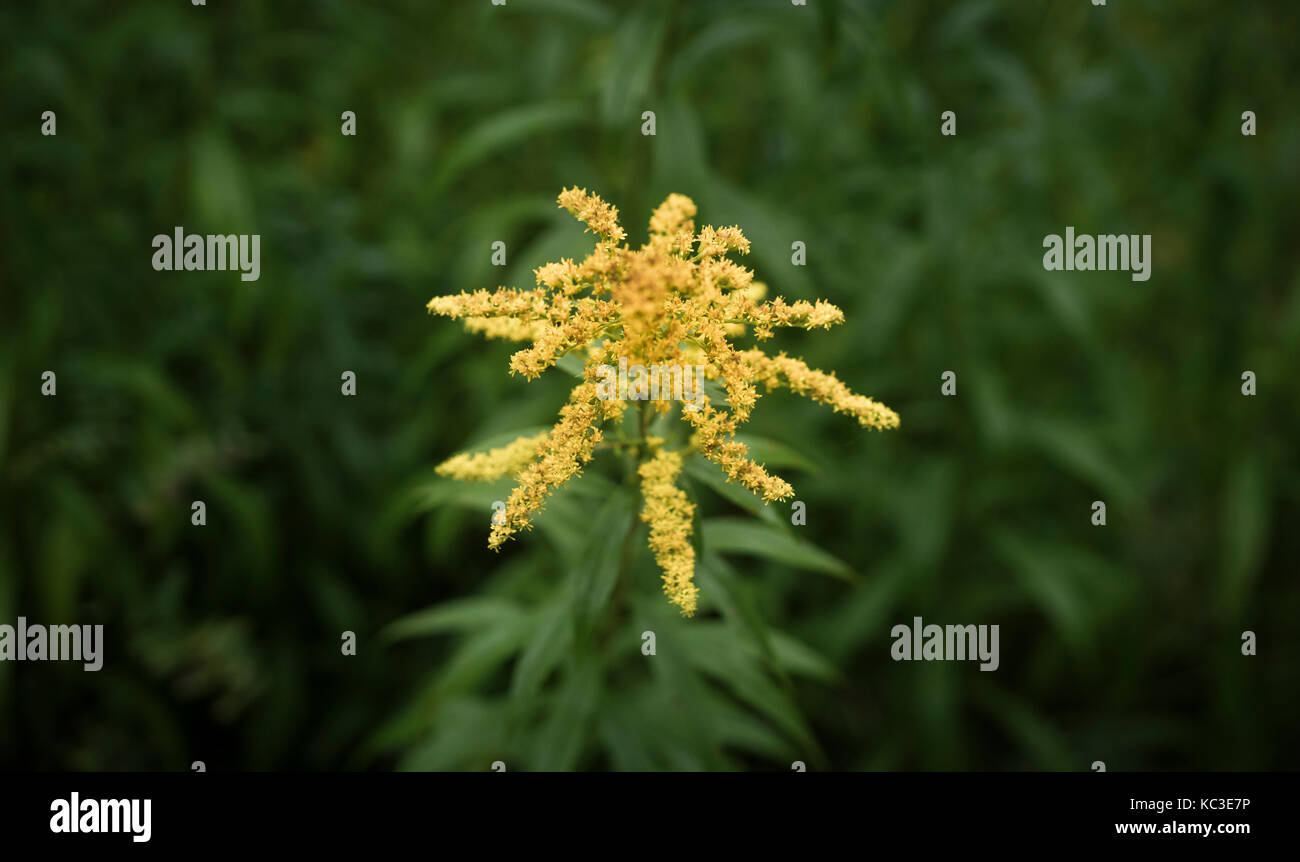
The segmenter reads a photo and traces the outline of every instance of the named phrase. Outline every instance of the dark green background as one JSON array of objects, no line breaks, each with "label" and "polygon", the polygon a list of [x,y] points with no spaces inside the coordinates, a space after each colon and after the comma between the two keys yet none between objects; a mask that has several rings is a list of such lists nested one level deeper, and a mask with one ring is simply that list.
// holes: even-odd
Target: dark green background
[{"label": "dark green background", "polygon": [[[0,664],[0,764],[9,769],[338,769],[636,768],[869,769],[1237,769],[1300,769],[1297,563],[1300,318],[1296,3],[1045,2],[597,2],[593,0],[306,2],[5,3],[1,11],[3,199],[0,233],[0,620],[106,625],[105,667]],[[763,557],[734,555],[703,583],[709,604],[695,621],[675,619],[644,552],[631,558],[618,595],[583,622],[561,598],[627,513],[609,510],[599,464],[527,535],[497,556],[485,548],[490,506],[509,486],[456,490],[434,480],[432,466],[467,445],[552,422],[569,384],[562,370],[531,384],[505,374],[509,350],[424,313],[430,296],[503,284],[530,286],[532,267],[591,246],[553,197],[575,183],[607,197],[639,243],[651,208],[674,190],[696,199],[702,224],[739,224],[754,243],[748,262],[776,294],[838,303],[848,322],[829,332],[780,334],[774,343],[897,409],[903,427],[881,435],[785,393],[761,401],[750,428],[811,462],[782,468],[810,513],[795,534],[845,561],[860,577],[853,584]],[[1000,624],[1002,665],[891,662],[889,628],[919,614],[926,622]],[[1151,233],[1154,275],[1043,272],[1041,240],[1070,224],[1081,233]],[[151,238],[178,225],[197,233],[260,233],[263,274],[153,272]],[[697,486],[705,517],[744,517],[743,509]],[[409,627],[424,637],[380,637],[392,621],[452,601]],[[192,499],[207,501],[208,526],[189,525]],[[40,397],[40,373],[58,372],[58,396]],[[939,136],[941,111],[957,112],[958,136]],[[506,271],[488,262],[496,239],[510,247]],[[341,631],[358,633],[359,655],[340,656]],[[957,397],[939,396],[942,371],[958,373]],[[58,112],[57,137],[39,135],[43,110]],[[791,241],[807,242],[807,267],[790,266]],[[341,371],[357,372],[358,395],[340,396]],[[658,632],[658,655],[638,653],[644,629]],[[357,136],[340,136],[341,111],[357,112]],[[1258,136],[1240,134],[1242,110],[1258,113]],[[1258,374],[1258,396],[1240,394],[1242,370]],[[642,110],[657,112],[657,136],[640,135]],[[1240,655],[1245,629],[1258,634],[1259,656]],[[1088,520],[1098,498],[1110,508],[1104,529]]]}]

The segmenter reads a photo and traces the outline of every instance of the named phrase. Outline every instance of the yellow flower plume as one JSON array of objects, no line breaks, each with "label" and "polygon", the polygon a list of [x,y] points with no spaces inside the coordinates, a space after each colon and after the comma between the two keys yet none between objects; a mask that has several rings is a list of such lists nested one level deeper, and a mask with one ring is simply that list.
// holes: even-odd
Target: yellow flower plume
[{"label": "yellow flower plume", "polygon": [[680,607],[683,615],[692,616],[696,610],[698,589],[693,582],[695,554],[691,541],[694,504],[690,503],[687,494],[674,484],[682,468],[681,452],[661,450],[639,466],[644,504],[641,519],[650,525],[649,544],[663,573],[664,590],[670,601]]},{"label": "yellow flower plume", "polygon": [[[504,287],[433,298],[427,306],[430,313],[462,320],[469,332],[531,343],[511,356],[508,370],[532,380],[570,353],[584,361],[584,381],[576,386],[551,431],[482,453],[457,455],[437,467],[440,474],[464,480],[490,480],[508,474],[517,479],[503,517],[493,524],[488,546],[495,549],[529,524],[548,496],[589,463],[608,423],[619,423],[629,400],[604,397],[598,388],[602,365],[701,367],[705,378],[722,386],[724,403],[704,402],[680,413],[691,432],[688,449],[719,465],[728,480],[738,482],[767,502],[791,499],[794,488],[753,461],[735,432],[748,418],[763,392],[782,387],[854,417],[865,429],[897,429],[900,417],[885,405],[852,391],[833,374],[813,369],[795,357],[736,347],[732,340],[750,333],[759,341],[771,338],[778,327],[827,328],[843,321],[841,309],[826,301],[763,300],[767,288],[727,254],[747,254],[750,245],[738,226],[695,228],[696,205],[687,196],[672,194],[651,214],[648,241],[636,250],[626,245],[617,209],[582,188],[563,189],[557,202],[596,235],[596,249],[581,263],[566,258],[535,269],[537,287],[527,290]],[[623,442],[643,455],[638,469],[651,548],[663,573],[665,593],[688,616],[696,610],[698,590],[693,581],[695,556],[690,537],[694,507],[675,482],[683,466],[682,452],[662,448],[660,440],[644,438]],[[654,407],[665,412],[673,406],[660,400]]]}]

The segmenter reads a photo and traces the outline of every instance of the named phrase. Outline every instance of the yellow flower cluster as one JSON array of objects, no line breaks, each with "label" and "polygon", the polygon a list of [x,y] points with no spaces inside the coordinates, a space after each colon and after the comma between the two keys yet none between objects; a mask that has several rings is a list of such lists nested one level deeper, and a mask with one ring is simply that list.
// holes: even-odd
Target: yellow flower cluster
[{"label": "yellow flower cluster", "polygon": [[490,339],[499,339],[515,341],[533,340],[540,332],[543,326],[535,321],[525,321],[510,317],[468,317],[463,320],[466,331],[481,334]]},{"label": "yellow flower cluster", "polygon": [[617,209],[604,201],[598,196],[576,188],[562,190],[558,198],[559,205],[571,213],[594,233],[607,242],[619,243],[627,235],[619,224]]},{"label": "yellow flower cluster", "polygon": [[811,369],[802,361],[788,356],[783,352],[772,358],[758,350],[742,351],[742,360],[751,370],[752,375],[766,384],[768,391],[783,386],[797,394],[807,396],[818,402],[832,407],[836,412],[849,414],[855,417],[863,427],[884,430],[898,427],[900,421],[896,412],[867,397],[854,393],[833,374]]},{"label": "yellow flower cluster", "polygon": [[650,525],[649,544],[663,573],[664,590],[671,602],[679,606],[684,616],[692,616],[697,608],[698,589],[693,582],[695,554],[691,541],[694,504],[690,503],[686,493],[674,484],[682,468],[682,453],[661,449],[651,458],[640,465],[639,472],[644,503],[641,519]]},{"label": "yellow flower cluster", "polygon": [[[433,298],[427,305],[431,313],[462,320],[471,332],[532,343],[510,356],[510,372],[532,380],[567,354],[579,355],[585,367],[584,381],[575,388],[551,432],[484,453],[456,456],[438,467],[440,474],[479,481],[512,473],[518,482],[506,505],[505,517],[493,525],[488,545],[495,549],[529,523],[551,492],[581,471],[602,439],[601,425],[619,420],[628,403],[598,398],[595,382],[600,364],[703,366],[705,377],[721,384],[726,402],[680,412],[692,431],[690,448],[719,466],[726,475],[769,502],[792,498],[794,488],[750,459],[746,446],[734,437],[760,398],[758,382],[768,391],[781,386],[855,417],[867,429],[891,429],[900,425],[896,412],[851,390],[832,374],[812,369],[796,358],[736,347],[732,340],[751,331],[757,340],[770,339],[777,327],[826,328],[843,321],[842,311],[828,301],[763,300],[766,290],[750,271],[726,256],[749,253],[749,243],[738,226],[695,229],[696,205],[684,195],[672,194],[651,214],[648,241],[636,250],[624,244],[617,209],[582,188],[563,189],[557,201],[596,235],[596,248],[580,263],[566,258],[535,270],[537,287],[527,290],[504,287]],[[682,455],[640,439],[627,442],[643,453],[655,452],[639,468],[651,543],[670,599],[688,614],[695,610],[697,590],[693,583],[694,553],[690,542],[693,507],[674,483],[682,467]],[[652,406],[661,412],[673,409],[673,401],[656,401]]]},{"label": "yellow flower cluster", "polygon": [[543,507],[547,496],[579,472],[591,458],[594,447],[602,438],[602,433],[596,425],[596,420],[603,415],[600,400],[596,397],[595,384],[586,381],[572,390],[568,404],[561,410],[560,419],[536,447],[537,459],[529,463],[516,474],[517,485],[507,499],[504,516],[493,524],[489,539],[489,547],[495,550],[519,530],[530,526],[531,516]]},{"label": "yellow flower cluster", "polygon": [[473,481],[491,481],[507,475],[513,475],[530,463],[535,456],[539,445],[548,438],[548,433],[521,437],[507,445],[479,453],[461,453],[437,466],[436,472],[440,475],[460,480]]}]

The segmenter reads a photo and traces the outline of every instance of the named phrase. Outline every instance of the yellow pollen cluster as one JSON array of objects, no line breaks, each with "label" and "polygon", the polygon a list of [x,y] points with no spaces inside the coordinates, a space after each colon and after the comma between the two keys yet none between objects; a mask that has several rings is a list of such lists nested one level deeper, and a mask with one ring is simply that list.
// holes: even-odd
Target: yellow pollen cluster
[{"label": "yellow pollen cluster", "polygon": [[[596,247],[581,263],[566,258],[535,270],[537,287],[527,290],[504,287],[433,298],[427,305],[430,313],[462,320],[469,332],[530,343],[510,356],[509,371],[532,380],[567,355],[577,356],[584,366],[583,381],[575,387],[552,430],[488,452],[456,455],[438,467],[439,474],[466,480],[490,480],[509,474],[517,481],[502,518],[493,524],[488,545],[494,549],[529,525],[549,495],[589,463],[607,427],[617,434],[611,443],[642,454],[638,468],[644,505],[641,518],[650,525],[650,546],[663,573],[666,594],[687,616],[696,610],[698,591],[693,582],[695,556],[691,541],[693,506],[675,482],[682,468],[682,451],[696,451],[766,502],[790,499],[795,489],[751,459],[746,446],[734,437],[764,392],[782,387],[854,417],[865,429],[897,429],[900,417],[886,406],[852,391],[833,374],[812,369],[797,358],[737,347],[733,340],[751,334],[759,341],[771,338],[778,327],[821,329],[843,322],[842,310],[827,301],[764,300],[767,288],[727,254],[747,254],[751,245],[738,227],[695,227],[696,204],[688,197],[673,193],[651,214],[648,241],[636,249],[627,246],[616,208],[582,188],[563,189],[557,201],[596,236]],[[628,402],[640,396],[601,397],[597,385],[601,366],[692,368],[721,386],[725,398],[691,405],[662,400],[639,406],[665,412],[678,409],[690,432],[687,450],[671,451],[663,439],[645,437],[645,411],[640,436],[633,439],[620,435]]]},{"label": "yellow pollen cluster", "polygon": [[559,421],[536,447],[538,459],[526,465],[516,476],[518,484],[507,499],[504,516],[492,525],[488,546],[495,550],[519,530],[530,526],[531,516],[542,508],[548,495],[579,472],[591,458],[594,447],[602,438],[602,433],[595,425],[602,412],[593,383],[582,383],[572,390],[568,404],[562,409]]},{"label": "yellow pollen cluster", "polygon": [[691,541],[694,504],[690,503],[686,493],[674,484],[682,468],[681,452],[661,450],[639,466],[644,505],[640,518],[650,526],[649,544],[663,573],[664,590],[671,602],[680,607],[683,615],[692,616],[697,608],[698,589],[693,582],[695,554]]},{"label": "yellow pollen cluster", "polygon": [[468,317],[463,320],[466,331],[481,334],[490,339],[499,339],[515,341],[533,340],[541,332],[542,325],[534,321],[525,321],[510,317]]},{"label": "yellow pollen cluster", "polygon": [[836,412],[851,414],[864,427],[880,430],[898,428],[900,421],[896,412],[870,398],[854,393],[833,374],[812,369],[800,360],[789,357],[783,352],[774,357],[769,357],[757,350],[742,352],[743,361],[751,368],[754,377],[763,381],[769,390],[784,386],[796,394],[807,396],[818,402],[832,407]]},{"label": "yellow pollen cluster", "polygon": [[603,201],[599,196],[587,193],[585,189],[574,188],[561,191],[558,199],[559,205],[568,211],[587,226],[590,231],[607,241],[620,242],[627,235],[619,224],[617,209]]},{"label": "yellow pollen cluster", "polygon": [[437,474],[456,479],[470,481],[489,481],[517,473],[532,461],[540,444],[548,438],[547,433],[522,437],[505,446],[478,453],[461,453],[442,463],[436,469]]}]

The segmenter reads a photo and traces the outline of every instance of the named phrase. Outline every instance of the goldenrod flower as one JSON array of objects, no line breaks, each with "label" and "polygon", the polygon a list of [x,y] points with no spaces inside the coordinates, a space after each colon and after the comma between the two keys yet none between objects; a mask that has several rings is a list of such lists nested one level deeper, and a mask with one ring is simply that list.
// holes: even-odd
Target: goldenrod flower
[{"label": "goldenrod flower", "polygon": [[789,357],[783,352],[774,357],[769,357],[756,349],[742,352],[742,360],[752,371],[753,376],[763,381],[769,390],[784,386],[796,393],[832,407],[837,412],[852,414],[864,428],[889,429],[899,427],[899,417],[895,412],[869,398],[854,393],[833,374],[812,369],[800,360]]},{"label": "goldenrod flower", "polygon": [[[852,391],[833,374],[812,369],[797,358],[736,347],[733,340],[751,332],[759,342],[772,337],[777,327],[826,328],[844,321],[841,310],[827,301],[764,300],[767,288],[727,254],[749,252],[749,243],[738,226],[695,229],[696,204],[687,197],[673,193],[651,214],[649,240],[637,250],[625,245],[617,209],[582,188],[563,189],[557,201],[596,236],[596,248],[580,263],[565,258],[536,269],[537,287],[527,290],[504,287],[435,298],[428,303],[429,312],[462,320],[471,332],[532,343],[510,357],[509,372],[534,379],[568,353],[581,357],[586,370],[551,432],[482,453],[456,456],[438,467],[439,473],[460,479],[485,480],[512,473],[518,481],[506,504],[505,516],[492,526],[489,545],[494,549],[529,524],[550,493],[581,471],[603,437],[601,426],[620,420],[629,400],[603,399],[597,390],[601,364],[653,367],[702,368],[704,377],[722,385],[726,402],[694,404],[680,414],[691,429],[689,448],[718,465],[726,475],[768,502],[790,499],[794,488],[750,459],[746,445],[735,439],[738,426],[747,420],[763,391],[783,387],[853,416],[865,429],[896,429],[900,417],[886,406]],[[642,519],[650,524],[650,545],[663,574],[666,594],[688,616],[697,608],[691,528],[694,507],[675,483],[682,467],[682,452],[664,449],[662,439],[624,441],[641,453]],[[654,404],[660,412],[672,409],[671,401]]]},{"label": "goldenrod flower", "polygon": [[595,444],[602,439],[602,432],[594,425],[603,414],[593,383],[583,383],[572,390],[569,402],[562,410],[559,421],[536,447],[537,459],[527,464],[516,476],[518,484],[507,499],[504,517],[493,524],[488,546],[495,550],[518,530],[530,526],[531,516],[543,507],[546,497],[556,488],[567,482],[590,460]]},{"label": "goldenrod flower", "polygon": [[661,449],[649,460],[641,464],[638,471],[642,481],[641,487],[644,503],[641,519],[650,525],[649,544],[663,573],[664,590],[670,601],[681,608],[683,615],[692,616],[696,609],[698,589],[693,582],[695,555],[691,541],[694,504],[690,503],[686,493],[674,484],[682,466],[681,453]]},{"label": "goldenrod flower", "polygon": [[506,446],[492,449],[481,453],[461,453],[439,465],[436,469],[437,474],[461,480],[482,481],[491,481],[507,475],[512,475],[527,466],[535,457],[538,446],[548,438],[547,433],[521,437]]},{"label": "goldenrod flower", "polygon": [[542,329],[542,324],[536,321],[525,321],[511,317],[468,317],[463,320],[467,332],[479,333],[490,339],[494,338],[515,341],[523,341],[535,339]]}]

